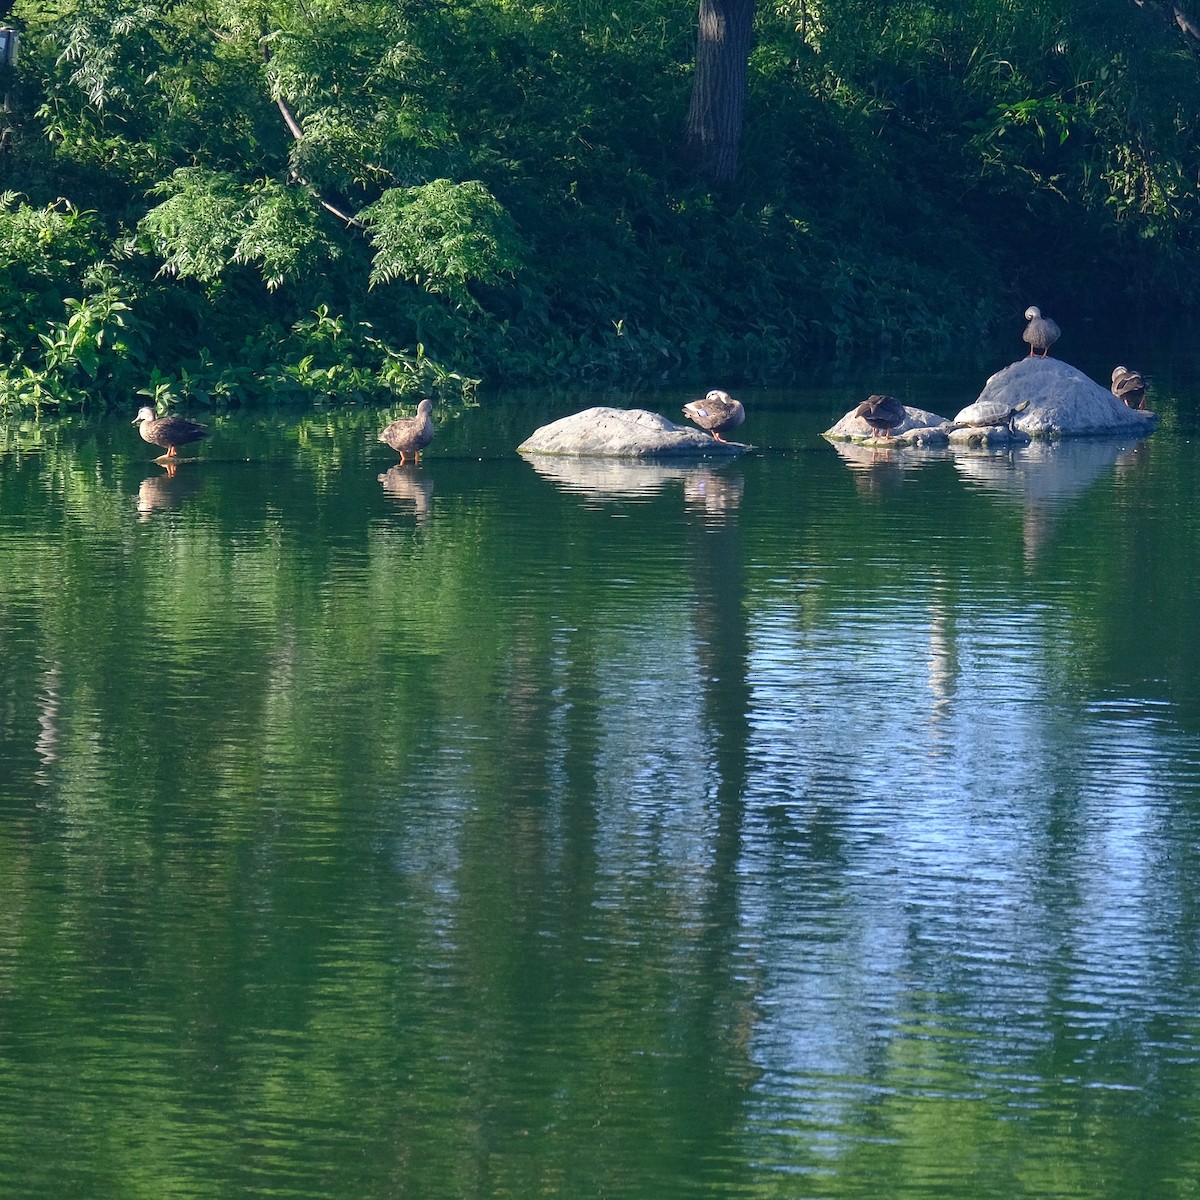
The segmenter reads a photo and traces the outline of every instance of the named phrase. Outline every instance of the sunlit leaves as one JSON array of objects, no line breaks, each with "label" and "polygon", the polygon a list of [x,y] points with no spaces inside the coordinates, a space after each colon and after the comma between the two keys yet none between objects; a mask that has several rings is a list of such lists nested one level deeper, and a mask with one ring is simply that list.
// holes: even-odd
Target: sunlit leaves
[{"label": "sunlit leaves", "polygon": [[139,225],[153,250],[162,257],[164,273],[193,278],[207,285],[215,284],[230,264],[252,265],[259,270],[267,287],[272,290],[312,269],[318,258],[330,255],[334,249],[318,227],[318,214],[310,198],[301,191],[266,180],[244,185],[230,174],[187,167],[176,172],[155,190],[168,198],[148,212]]},{"label": "sunlit leaves", "polygon": [[473,181],[458,184],[441,178],[419,188],[391,189],[359,215],[371,231],[375,252],[371,275],[372,285],[403,278],[464,305],[473,303],[467,284],[474,282],[496,284],[517,273],[521,264],[517,233],[509,216],[481,182]]},{"label": "sunlit leaves", "polygon": [[89,103],[97,109],[103,108],[114,99],[130,100],[135,79],[130,76],[130,63],[147,57],[143,40],[160,18],[159,6],[148,3],[135,3],[111,8],[101,5],[84,5],[64,23],[62,47],[59,61],[72,66],[71,81],[85,94]]}]

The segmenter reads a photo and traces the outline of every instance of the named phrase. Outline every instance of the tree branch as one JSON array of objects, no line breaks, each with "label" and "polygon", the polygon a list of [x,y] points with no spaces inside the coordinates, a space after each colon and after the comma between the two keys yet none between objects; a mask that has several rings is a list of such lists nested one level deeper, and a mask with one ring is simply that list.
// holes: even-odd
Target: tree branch
[{"label": "tree branch", "polygon": [[[319,205],[350,227],[365,230],[365,224],[352,215],[345,212],[323,197],[319,191],[293,169],[291,173],[293,179],[307,190]],[[287,102],[282,95],[277,95],[276,103],[295,142],[300,144],[303,140],[303,130]],[[270,49],[266,37],[262,37],[261,42],[265,64],[271,61]]]}]

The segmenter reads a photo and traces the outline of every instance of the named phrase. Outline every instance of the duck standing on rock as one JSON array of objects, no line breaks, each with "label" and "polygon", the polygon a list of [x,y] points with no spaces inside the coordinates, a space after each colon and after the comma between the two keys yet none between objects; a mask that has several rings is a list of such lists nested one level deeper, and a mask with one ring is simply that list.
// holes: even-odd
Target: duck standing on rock
[{"label": "duck standing on rock", "polygon": [[419,462],[420,452],[433,441],[435,429],[431,416],[433,405],[431,400],[425,398],[418,404],[416,416],[393,421],[380,432],[378,439],[399,453],[401,466],[407,461],[408,456]]},{"label": "duck standing on rock", "polygon": [[1113,370],[1112,377],[1111,392],[1125,403],[1128,407],[1140,410],[1145,409],[1146,382],[1142,374],[1122,366],[1118,366]]},{"label": "duck standing on rock", "polygon": [[905,406],[897,398],[887,395],[872,395],[855,409],[854,415],[865,421],[876,434],[881,434],[886,438],[891,438],[893,429],[905,420],[907,413]]},{"label": "duck standing on rock", "polygon": [[736,429],[744,423],[746,414],[743,405],[722,390],[711,390],[704,399],[690,402],[684,405],[682,410],[691,421],[701,428],[711,433],[716,440],[725,441],[721,434]]},{"label": "duck standing on rock", "polygon": [[173,458],[177,456],[178,447],[201,440],[210,435],[208,427],[178,416],[168,415],[157,417],[152,406],[143,406],[131,424],[139,425],[139,434],[145,442],[166,449],[166,457]]},{"label": "duck standing on rock", "polygon": [[1037,350],[1041,351],[1040,357],[1045,358],[1049,348],[1061,337],[1061,329],[1051,318],[1043,317],[1039,308],[1031,305],[1025,312],[1025,316],[1028,322],[1023,334],[1023,340],[1029,344],[1030,348],[1029,356],[1032,357]]}]

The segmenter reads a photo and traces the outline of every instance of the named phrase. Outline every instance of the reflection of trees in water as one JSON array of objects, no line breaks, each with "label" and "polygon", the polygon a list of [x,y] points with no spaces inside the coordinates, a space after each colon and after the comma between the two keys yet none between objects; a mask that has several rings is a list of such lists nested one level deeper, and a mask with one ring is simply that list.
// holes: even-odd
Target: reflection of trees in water
[{"label": "reflection of trees in water", "polygon": [[[563,539],[587,544],[592,577],[569,571],[559,582],[541,578],[543,590],[497,598],[511,625],[493,689],[504,696],[495,735],[506,749],[507,779],[499,777],[489,755],[486,781],[508,815],[503,827],[491,826],[467,855],[491,882],[469,902],[480,911],[508,912],[496,897],[521,896],[507,932],[488,922],[490,947],[476,946],[481,962],[507,944],[518,977],[542,981],[525,999],[560,1027],[546,1070],[580,1050],[572,1018],[605,1010],[614,1060],[603,1088],[618,1108],[639,1090],[637,1061],[624,1065],[624,1047],[638,1046],[655,1057],[665,1103],[657,1114],[669,1158],[696,1158],[730,1135],[744,1094],[754,986],[740,937],[739,865],[743,817],[748,699],[743,549],[735,512],[742,481],[702,469],[571,472],[571,489],[585,493],[582,506],[568,495],[551,509],[564,520]],[[617,527],[585,501],[647,493],[660,499]],[[623,581],[605,578],[606,564],[619,563]],[[670,487],[682,480],[684,505]]]},{"label": "reflection of trees in water", "polygon": [[59,756],[60,667],[56,662],[48,665],[43,674],[39,696],[38,723],[41,728],[36,740],[36,751],[39,762],[38,781],[44,784],[48,781],[47,770]]},{"label": "reflection of trees in water", "polygon": [[[35,999],[53,993],[60,1047],[46,1052],[73,1097],[109,1086],[137,1053],[144,1096],[226,1112],[230,1066],[261,1120],[306,1130],[338,1160],[320,1131],[352,1112],[364,1194],[387,1180],[533,1194],[539,1186],[605,1177],[620,1185],[702,1178],[751,1159],[875,1182],[920,1119],[928,1180],[1012,1128],[1016,1156],[1028,1106],[1067,1112],[1094,1081],[1089,1113],[1118,1156],[1130,1148],[1113,1081],[1139,1089],[1146,1110],[1167,1111],[1190,1082],[1185,1039],[1196,980],[1191,801],[1198,781],[1177,772],[1195,748],[1165,715],[1076,709],[1062,684],[1074,653],[1055,617],[968,594],[977,559],[869,590],[856,575],[830,603],[769,608],[747,583],[760,564],[788,573],[747,523],[740,470],[686,472],[651,490],[628,521],[548,487],[439,483],[437,519],[416,538],[367,468],[322,498],[284,469],[234,482],[212,472],[194,521],[133,522],[132,486],[64,458],[53,470],[0,481],[29,518],[0,569],[4,691],[18,711],[1,712],[8,789],[38,794],[9,862],[41,859],[35,911],[9,914],[8,1008],[29,1020]],[[135,984],[185,1041],[185,1074],[127,1023],[109,1044],[81,978]],[[543,1131],[566,1167],[507,1150],[520,1133]],[[812,518],[803,550],[845,554]],[[129,1109],[115,1103],[110,1131],[118,1136]],[[896,639],[864,619],[895,620]]]},{"label": "reflection of trees in water", "polygon": [[927,661],[928,682],[931,702],[929,719],[930,734],[936,741],[944,743],[950,736],[948,724],[953,699],[957,689],[957,679],[959,671],[955,611],[944,584],[940,580],[930,598]]}]

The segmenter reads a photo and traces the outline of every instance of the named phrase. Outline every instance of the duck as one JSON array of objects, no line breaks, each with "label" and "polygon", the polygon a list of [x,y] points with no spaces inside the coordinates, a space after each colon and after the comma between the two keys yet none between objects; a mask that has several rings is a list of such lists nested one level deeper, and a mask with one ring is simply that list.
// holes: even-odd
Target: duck
[{"label": "duck", "polygon": [[428,399],[422,399],[418,405],[415,416],[396,420],[385,427],[378,436],[378,440],[398,452],[401,464],[405,463],[410,455],[418,463],[421,451],[430,444],[434,437],[435,429],[431,415],[434,403]]},{"label": "duck", "polygon": [[146,443],[167,449],[166,457],[174,459],[180,446],[199,441],[209,436],[209,430],[206,426],[175,415],[156,416],[155,410],[149,406],[142,406],[131,424],[139,425],[139,434]]},{"label": "duck", "polygon": [[711,433],[716,440],[724,441],[722,433],[729,432],[741,426],[745,422],[746,413],[742,403],[734,399],[725,391],[715,389],[709,391],[704,399],[688,402],[681,408],[685,415],[700,428]]},{"label": "duck", "polygon": [[1061,329],[1055,321],[1043,315],[1038,307],[1030,305],[1024,313],[1028,323],[1023,333],[1023,340],[1030,345],[1029,357],[1033,357],[1036,350],[1041,350],[1040,357],[1045,358],[1049,348],[1061,337]]},{"label": "duck", "polygon": [[907,410],[901,401],[891,395],[872,395],[855,409],[854,415],[864,420],[876,434],[882,434],[887,438],[891,438],[893,429],[901,424],[907,416]]},{"label": "duck", "polygon": [[1111,392],[1125,403],[1129,407],[1144,411],[1146,390],[1146,382],[1142,374],[1122,366],[1117,366],[1112,373]]}]

